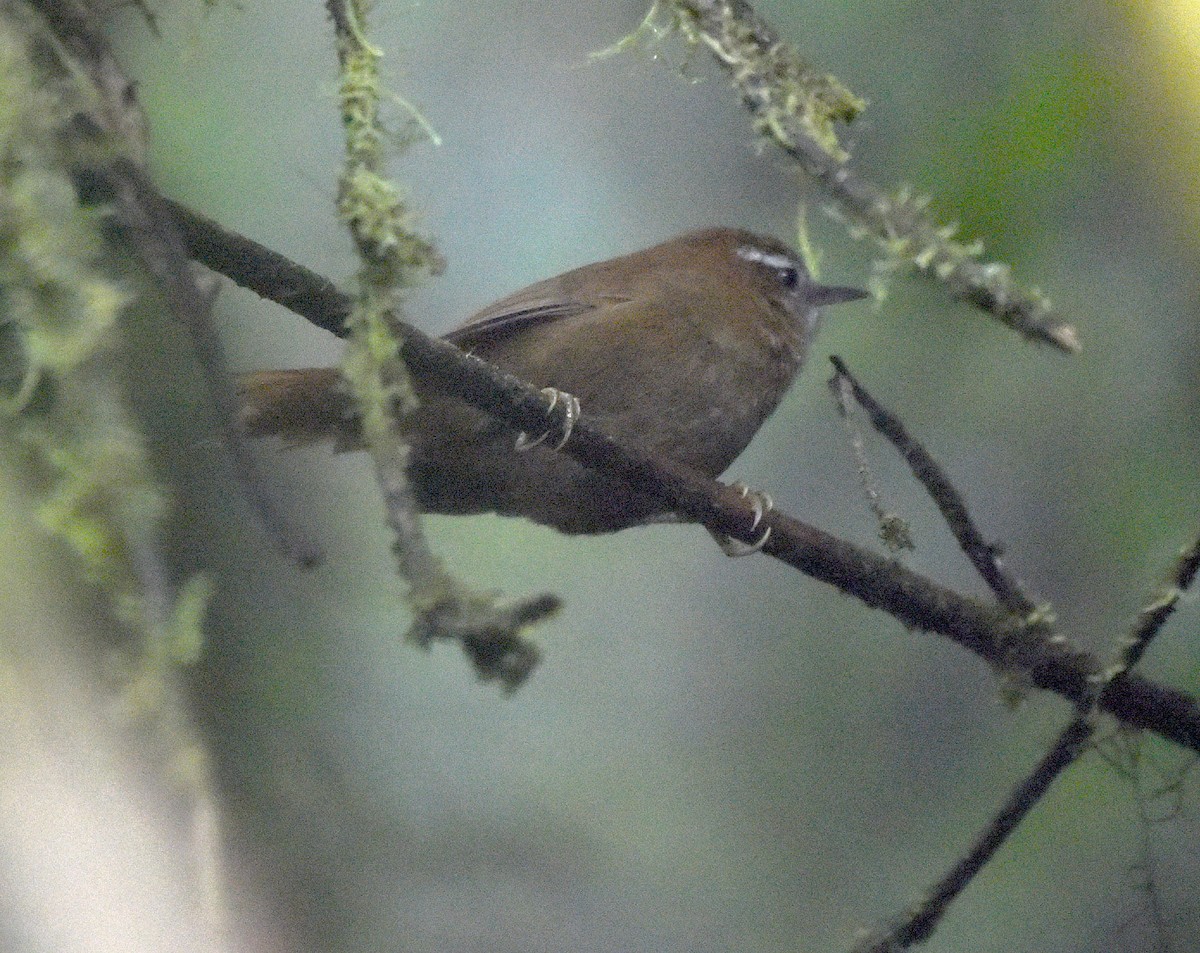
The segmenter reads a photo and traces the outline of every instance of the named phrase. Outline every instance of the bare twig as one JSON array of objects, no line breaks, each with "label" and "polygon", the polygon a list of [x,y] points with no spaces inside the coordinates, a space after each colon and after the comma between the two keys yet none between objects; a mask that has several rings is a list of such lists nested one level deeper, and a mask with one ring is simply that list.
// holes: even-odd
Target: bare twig
[{"label": "bare twig", "polygon": [[1151,643],[1175,609],[1181,596],[1194,582],[1200,570],[1200,537],[1190,547],[1182,552],[1171,575],[1152,599],[1139,613],[1138,620],[1122,648],[1117,668],[1110,676],[1110,683],[1122,677],[1138,663]]},{"label": "bare twig", "polygon": [[984,867],[1057,779],[1086,750],[1093,735],[1101,705],[1106,695],[1130,676],[1130,665],[1135,665],[1174,609],[1181,594],[1192,584],[1200,567],[1200,537],[1180,556],[1167,579],[1141,612],[1129,636],[1117,650],[1117,659],[1112,668],[1093,677],[1087,694],[1076,703],[1078,712],[1037,765],[1015,789],[966,854],[928,892],[924,900],[890,926],[856,946],[853,953],[892,953],[927,940],[948,908]]},{"label": "bare twig", "polygon": [[953,866],[951,870],[928,891],[924,900],[886,929],[855,945],[852,953],[893,953],[920,943],[930,936],[949,906],[983,868],[1064,769],[1075,761],[1090,739],[1092,730],[1090,723],[1076,718],[1061,734],[1037,766],[1015,790],[966,855]]},{"label": "bare twig", "polygon": [[[942,634],[990,662],[1027,673],[1032,685],[1077,701],[1084,699],[1101,663],[1054,633],[1051,621],[1039,618],[1032,623],[1003,609],[965,597],[885,557],[842,540],[774,509],[754,528],[752,510],[740,494],[681,465],[617,443],[592,425],[586,415],[575,424],[571,440],[562,451],[585,464],[637,485],[640,492],[656,495],[682,516],[750,544],[758,540],[765,523],[773,528],[764,552],[893,616],[909,627]],[[337,328],[350,303],[323,278],[247,238],[237,236],[180,205],[172,203],[181,229],[197,259],[264,297],[290,306],[320,328]],[[544,426],[546,403],[540,390],[406,324],[402,324],[405,360],[416,375],[519,429],[533,432]],[[1200,706],[1188,695],[1131,674],[1104,694],[1101,708],[1131,726],[1150,729],[1187,748],[1200,752]]]},{"label": "bare twig", "polygon": [[984,539],[971,517],[964,500],[942,468],[915,438],[911,436],[898,418],[875,400],[848,370],[843,361],[837,356],[830,356],[837,377],[846,381],[858,403],[863,407],[875,429],[899,450],[914,475],[926,489],[964,552],[1001,603],[1013,612],[1028,616],[1037,610],[1036,604],[1025,594],[1017,580],[1003,567],[999,556],[1000,548]]}]

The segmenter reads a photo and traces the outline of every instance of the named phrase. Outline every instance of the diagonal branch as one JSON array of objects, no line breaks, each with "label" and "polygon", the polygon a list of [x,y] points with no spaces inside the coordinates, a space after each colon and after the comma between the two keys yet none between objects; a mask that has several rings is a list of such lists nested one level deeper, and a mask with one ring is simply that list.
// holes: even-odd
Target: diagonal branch
[{"label": "diagonal branch", "polygon": [[808,116],[824,106],[831,119],[850,119],[861,105],[846,93],[830,105],[827,89],[818,85],[818,94],[826,92],[822,102],[806,109],[807,91],[813,84],[795,52],[745,0],[670,0],[686,36],[708,48],[726,71],[759,129],[827,190],[841,212],[857,229],[873,236],[890,260],[908,261],[923,273],[946,283],[954,296],[987,311],[1023,335],[1072,354],[1081,348],[1075,328],[1053,316],[1048,301],[1035,290],[1021,289],[1013,280],[1006,265],[979,260],[979,249],[953,240],[953,228],[940,225],[928,214],[927,202],[904,191],[893,195],[858,174],[845,161],[841,150],[824,141]]},{"label": "diagonal branch", "polygon": [[851,373],[839,356],[830,356],[838,377],[846,381],[858,403],[864,408],[874,428],[899,450],[914,475],[926,489],[963,551],[1000,602],[1012,611],[1024,615],[1035,612],[1037,607],[1001,562],[999,547],[987,541],[976,526],[963,498],[940,465],[918,441],[909,434],[901,421],[870,394]]},{"label": "diagonal branch", "polygon": [[988,825],[981,832],[965,855],[927,892],[923,900],[878,933],[871,936],[855,947],[853,953],[893,953],[927,940],[953,902],[981,872],[1063,772],[1087,750],[1096,728],[1096,714],[1106,695],[1125,680],[1177,606],[1180,596],[1192,585],[1200,569],[1200,536],[1181,554],[1167,579],[1140,613],[1129,635],[1120,642],[1112,668],[1093,677],[1087,695],[1077,703],[1077,712],[1036,765],[1014,789]]},{"label": "diagonal branch", "polygon": [[1094,730],[1089,718],[1077,717],[1068,724],[1034,769],[1013,791],[1004,805],[965,856],[953,865],[950,871],[929,890],[921,902],[899,917],[884,930],[872,935],[852,948],[854,953],[896,953],[928,939],[951,904],[986,865],[1033,807],[1049,789],[1055,779],[1085,750]]},{"label": "diagonal branch", "polygon": [[[947,588],[885,557],[842,540],[777,510],[762,517],[773,530],[763,552],[890,614],[909,627],[944,635],[992,664],[1024,672],[1032,684],[1078,703],[1087,699],[1090,683],[1102,670],[1098,660],[1055,634],[1050,619],[1020,617]],[[324,278],[178,204],[170,203],[193,257],[263,297],[285,305],[318,326],[338,335],[350,300]],[[740,494],[681,465],[620,445],[590,424],[586,417],[577,422],[564,451],[585,465],[618,476],[667,502],[677,512],[718,532],[753,544],[762,534],[763,524],[754,527],[750,506]],[[540,390],[410,326],[403,325],[404,356],[411,368],[445,390],[521,429],[532,432],[545,425],[545,400]],[[1184,747],[1200,752],[1200,707],[1191,696],[1131,674],[1110,686],[1101,701],[1101,708],[1131,726],[1150,729]]]}]

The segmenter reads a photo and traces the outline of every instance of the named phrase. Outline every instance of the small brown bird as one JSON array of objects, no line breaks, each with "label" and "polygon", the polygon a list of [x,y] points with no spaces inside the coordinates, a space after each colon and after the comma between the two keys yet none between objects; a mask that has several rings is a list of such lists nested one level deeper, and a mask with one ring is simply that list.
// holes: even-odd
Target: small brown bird
[{"label": "small brown bird", "polygon": [[[798,256],[781,242],[742,230],[711,228],[684,234],[643,251],[586,266],[530,286],[485,308],[445,339],[526,381],[576,397],[590,420],[618,440],[638,445],[716,477],[732,463],[780,402],[803,363],[823,306],[865,297],[861,290],[815,284]],[[660,501],[583,466],[545,443],[537,444],[465,403],[421,387],[416,381],[421,406],[402,422],[411,447],[410,475],[419,504],[426,512],[452,514],[491,512],[525,517],[568,533],[601,533],[673,518]],[[296,443],[331,437],[342,450],[360,447],[351,401],[335,368],[255,372],[242,378],[242,424],[251,436],[277,435]]]}]

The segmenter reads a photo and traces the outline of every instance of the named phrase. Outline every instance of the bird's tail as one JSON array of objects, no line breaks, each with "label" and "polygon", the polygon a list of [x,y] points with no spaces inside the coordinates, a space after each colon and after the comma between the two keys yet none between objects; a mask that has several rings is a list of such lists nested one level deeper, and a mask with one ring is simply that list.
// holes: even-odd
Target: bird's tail
[{"label": "bird's tail", "polygon": [[340,447],[352,444],[357,436],[358,429],[351,398],[345,390],[340,372],[335,368],[305,368],[301,369],[258,371],[242,375],[238,380],[239,420],[244,433],[254,437],[278,436],[289,444],[305,444],[332,438]]}]

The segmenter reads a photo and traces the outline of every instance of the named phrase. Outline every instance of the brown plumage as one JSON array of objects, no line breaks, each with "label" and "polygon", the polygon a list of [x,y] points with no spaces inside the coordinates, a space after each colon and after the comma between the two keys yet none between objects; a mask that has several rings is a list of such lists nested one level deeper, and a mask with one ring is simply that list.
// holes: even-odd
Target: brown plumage
[{"label": "brown plumage", "polygon": [[[588,420],[618,439],[676,460],[714,477],[730,466],[781,400],[804,361],[822,306],[863,297],[862,291],[816,285],[795,253],[778,241],[740,230],[713,228],[685,234],[649,249],[580,268],[528,287],[486,308],[445,337],[456,345],[529,382],[576,395]],[[494,513],[523,516],[568,533],[598,533],[671,517],[657,501],[585,467],[543,444],[518,453],[515,431],[463,403],[420,387],[421,406],[403,422],[412,450],[410,474],[421,507],[433,513]],[[277,435],[294,442],[332,437],[343,450],[358,446],[351,399],[342,390],[336,368],[255,372],[242,378],[243,422],[251,436]]]}]

